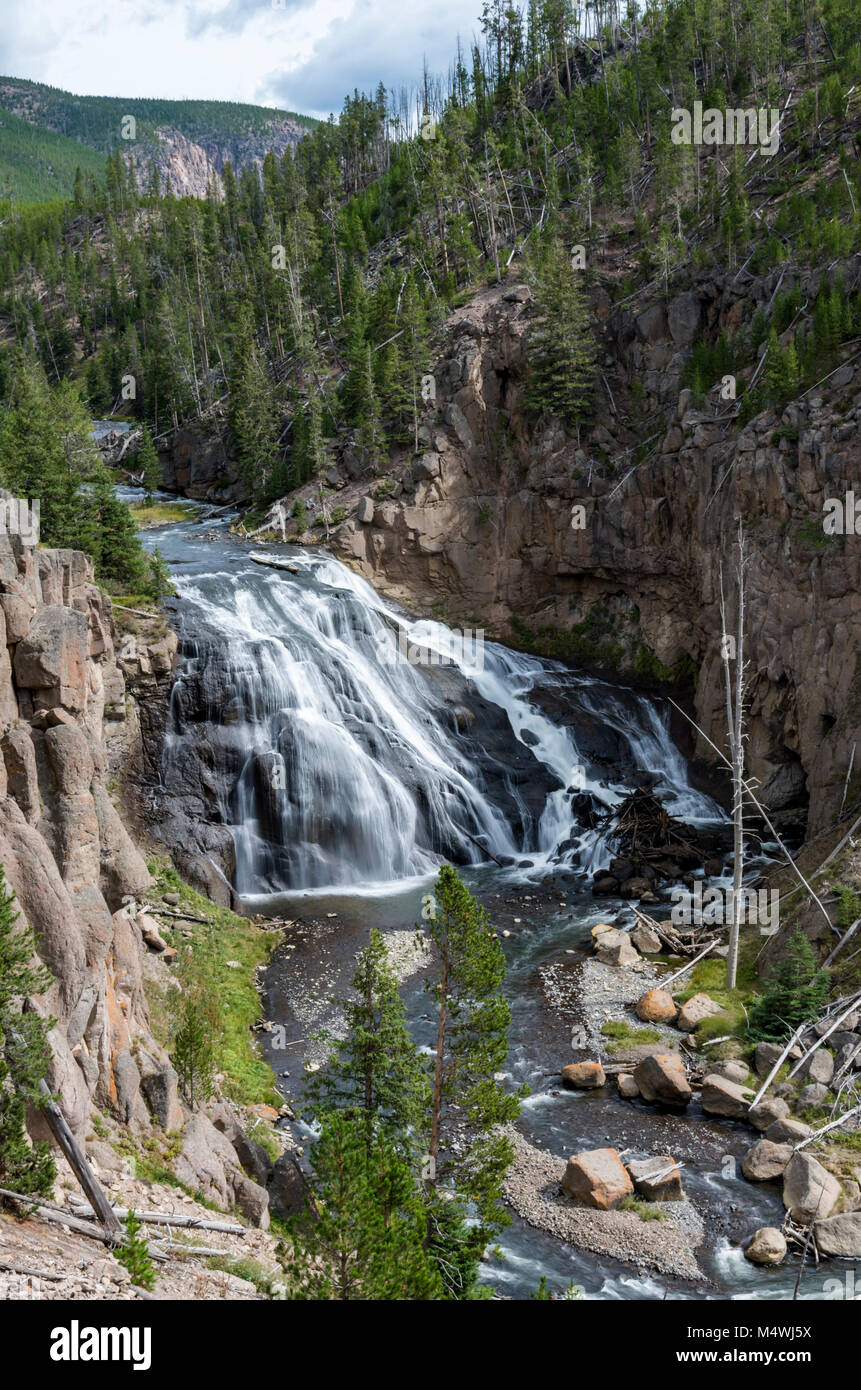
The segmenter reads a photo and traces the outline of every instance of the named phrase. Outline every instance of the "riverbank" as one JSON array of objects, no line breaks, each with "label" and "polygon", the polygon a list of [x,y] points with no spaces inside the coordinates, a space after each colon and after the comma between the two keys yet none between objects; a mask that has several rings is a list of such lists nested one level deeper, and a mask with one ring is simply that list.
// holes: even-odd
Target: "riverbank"
[{"label": "riverbank", "polygon": [[515,1154],[504,1183],[505,1202],[527,1223],[585,1251],[601,1254],[648,1270],[685,1279],[702,1281],[705,1277],[694,1252],[706,1235],[702,1219],[691,1202],[650,1202],[648,1220],[633,1210],[601,1211],[574,1205],[559,1189],[567,1162],[533,1146],[513,1127],[508,1131]]}]

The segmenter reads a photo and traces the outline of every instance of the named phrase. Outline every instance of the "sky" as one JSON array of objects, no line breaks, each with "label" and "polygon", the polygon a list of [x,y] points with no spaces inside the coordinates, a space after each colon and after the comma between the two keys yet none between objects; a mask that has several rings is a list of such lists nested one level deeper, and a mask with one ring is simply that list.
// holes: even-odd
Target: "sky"
[{"label": "sky", "polygon": [[340,110],[346,93],[374,90],[381,79],[390,90],[418,81],[424,58],[431,72],[445,73],[452,59],[458,34],[467,48],[476,28],[482,0],[0,0],[0,74],[32,79],[81,94],[173,98],[202,98],[251,102],[323,117]]}]

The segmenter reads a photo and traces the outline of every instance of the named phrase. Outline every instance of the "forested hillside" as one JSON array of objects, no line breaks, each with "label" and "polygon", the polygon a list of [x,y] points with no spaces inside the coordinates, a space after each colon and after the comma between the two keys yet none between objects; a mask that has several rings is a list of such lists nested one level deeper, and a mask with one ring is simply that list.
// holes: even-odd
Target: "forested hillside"
[{"label": "forested hillside", "polygon": [[[110,157],[105,180],[81,180],[66,206],[20,209],[3,226],[0,259],[7,391],[13,341],[38,358],[50,381],[75,379],[96,413],[122,404],[124,377],[134,378],[134,396],[125,407],[157,435],[198,420],[213,430],[229,423],[236,466],[258,502],[267,501],[323,470],[334,452],[349,449],[372,474],[392,444],[415,442],[431,334],[471,285],[497,280],[518,256],[548,317],[534,332],[529,401],[534,413],[548,408],[573,426],[587,418],[596,380],[581,304],[597,279],[618,304],[650,285],[679,285],[696,268],[718,263],[759,274],[790,260],[806,266],[846,257],[858,246],[861,167],[853,137],[859,105],[861,16],[847,0],[827,0],[821,7],[677,1],[578,38],[566,5],[531,5],[525,21],[499,4],[484,7],[482,48],[458,56],[446,82],[426,80],[414,113],[390,111],[385,92],[347,98],[339,122],[320,125],[296,147],[238,175],[224,167],[224,196],[200,200],[165,198],[156,173],[134,175],[118,150]],[[697,343],[688,381],[700,393],[729,369],[740,375],[741,409],[747,416],[808,382],[841,341],[858,332],[858,298],[825,291],[804,307],[790,291],[736,333]],[[781,110],[779,149],[674,144],[671,113],[696,101],[719,108],[734,103]],[[570,245],[582,244],[585,270],[572,267]],[[765,369],[751,379],[764,341],[770,342]],[[88,106],[69,127],[82,133]]]},{"label": "forested hillside", "polygon": [[75,141],[57,133],[37,127],[3,109],[0,113],[0,190],[5,199],[18,203],[43,202],[55,199],[68,199],[72,195],[76,170],[95,177],[103,173],[104,157],[94,150],[83,147]]},{"label": "forested hillside", "polygon": [[[177,193],[203,195],[227,160],[237,169],[258,165],[269,148],[279,153],[294,146],[317,121],[297,114],[236,102],[81,96],[42,84],[10,77],[0,77],[0,108],[19,122],[8,121],[0,147],[0,170],[5,156],[15,163],[11,191],[20,202],[71,195],[75,168],[68,141],[82,147],[77,162],[86,174],[97,168],[93,151],[106,156],[119,148],[141,174],[156,172],[162,188],[169,182]],[[40,173],[50,152],[56,150],[60,176],[54,184]]]}]

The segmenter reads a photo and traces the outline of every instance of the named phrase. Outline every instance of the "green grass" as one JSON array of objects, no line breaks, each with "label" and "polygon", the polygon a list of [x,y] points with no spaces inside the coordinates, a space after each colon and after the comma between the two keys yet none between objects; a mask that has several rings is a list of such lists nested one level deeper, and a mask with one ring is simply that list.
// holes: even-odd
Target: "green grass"
[{"label": "green grass", "polygon": [[[226,1092],[240,1105],[268,1104],[279,1106],[282,1102],[271,1069],[252,1045],[251,1026],[261,1017],[260,1002],[254,980],[255,967],[266,962],[276,943],[276,934],[263,931],[245,918],[216,905],[186,884],[172,866],[156,859],[147,864],[156,881],[155,895],[170,891],[180,894],[180,908],[207,919],[208,925],[199,924],[190,940],[165,924],[162,928],[163,936],[182,953],[178,964],[181,974],[193,984],[200,984],[217,997],[219,1008],[219,1032],[215,1045],[216,1070],[226,1073]],[[168,989],[153,999],[153,1024],[160,1042],[170,1048],[172,1021],[169,1007],[176,992]],[[226,961],[239,961],[240,969],[226,967]]]},{"label": "green grass", "polygon": [[[755,971],[755,957],[761,943],[758,937],[743,935],[740,945],[736,989],[731,991],[726,989],[726,961],[721,958],[704,959],[695,966],[689,976],[689,983],[683,991],[674,996],[681,1005],[697,993],[705,993],[722,1008],[723,1013],[704,1020],[697,1028],[696,1035],[699,1041],[730,1034],[735,1038],[743,1038],[747,1032],[747,1011],[762,988]],[[712,1060],[717,1060],[720,1053],[711,1053]]]},{"label": "green grass", "polygon": [[657,1208],[652,1204],[635,1196],[629,1195],[623,1199],[618,1208],[620,1210],[632,1212],[638,1216],[644,1221],[663,1221],[667,1219],[665,1213]]},{"label": "green grass", "polygon": [[144,529],[169,523],[188,519],[190,513],[193,509],[193,504],[183,503],[146,502],[141,501],[130,503],[130,509],[138,529]]},{"label": "green grass", "polygon": [[656,1043],[661,1041],[662,1035],[654,1029],[648,1028],[633,1028],[624,1020],[612,1020],[604,1023],[602,1027],[602,1034],[606,1037],[632,1045]]}]

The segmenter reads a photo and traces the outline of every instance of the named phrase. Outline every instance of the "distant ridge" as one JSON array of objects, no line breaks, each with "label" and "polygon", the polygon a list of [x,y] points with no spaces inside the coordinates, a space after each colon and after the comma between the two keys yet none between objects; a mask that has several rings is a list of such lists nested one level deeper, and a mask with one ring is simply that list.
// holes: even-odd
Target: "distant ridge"
[{"label": "distant ridge", "polygon": [[[319,123],[314,118],[249,104],[221,101],[83,96],[24,79],[0,76],[0,112],[10,114],[12,124],[1,115],[0,176],[17,198],[28,201],[69,195],[77,163],[86,172],[102,172],[105,156],[118,147],[132,156],[142,172],[152,161],[164,186],[168,180],[175,193],[203,196],[214,174],[219,175],[228,160],[237,171],[260,164],[270,147],[279,155],[296,145],[306,132]],[[124,120],[134,117],[134,139],[124,138]],[[27,133],[43,132],[43,140]],[[80,148],[75,160],[74,145]]]}]

